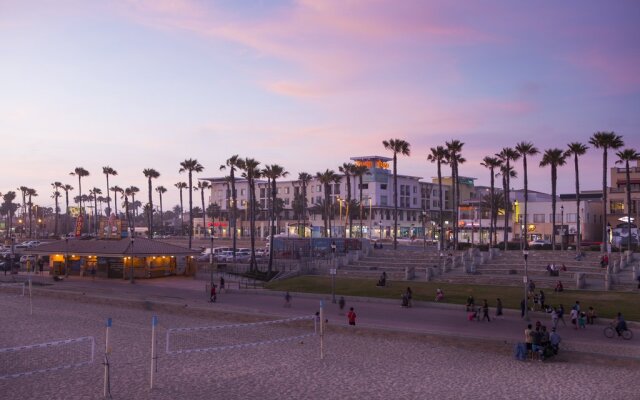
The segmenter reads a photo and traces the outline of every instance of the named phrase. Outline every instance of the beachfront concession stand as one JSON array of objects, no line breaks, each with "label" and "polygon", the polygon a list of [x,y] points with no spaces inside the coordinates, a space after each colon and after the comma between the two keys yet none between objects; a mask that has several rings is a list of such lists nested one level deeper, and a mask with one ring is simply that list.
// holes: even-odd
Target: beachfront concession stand
[{"label": "beachfront concession stand", "polygon": [[81,240],[77,239],[60,240],[43,244],[28,252],[48,260],[48,267],[50,275],[67,275],[67,268],[70,275],[93,276],[104,278],[128,279],[133,269],[134,278],[150,278],[174,275],[192,275],[196,271],[195,258],[200,252],[183,247],[145,238],[136,238],[132,240],[126,238],[118,240],[108,239]]}]

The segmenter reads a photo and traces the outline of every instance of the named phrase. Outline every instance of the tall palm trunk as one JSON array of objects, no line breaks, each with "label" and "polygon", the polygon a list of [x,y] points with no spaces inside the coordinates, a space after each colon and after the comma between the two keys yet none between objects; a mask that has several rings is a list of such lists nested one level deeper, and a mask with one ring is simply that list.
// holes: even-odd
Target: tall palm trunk
[{"label": "tall palm trunk", "polygon": [[[237,231],[236,227],[237,219],[236,212],[237,208],[237,204],[235,184],[235,179],[234,168],[230,168],[231,193],[231,197],[232,201],[230,213],[231,214],[230,223],[232,231],[232,249],[234,255],[237,247]],[[248,189],[251,191],[251,188]]]},{"label": "tall palm trunk", "polygon": [[440,202],[439,211],[440,238],[440,250],[444,252],[445,246],[445,237],[443,207],[444,209],[443,198],[442,171],[441,170],[441,162],[439,159],[437,163],[438,189],[439,187],[439,204]]},{"label": "tall palm trunk", "polygon": [[54,232],[55,236],[58,237],[58,232],[59,232],[58,228],[59,224],[59,204],[57,190],[56,188],[56,194],[54,194],[55,198],[55,206],[56,214],[55,212]]},{"label": "tall palm trunk", "polygon": [[397,234],[398,212],[398,205],[397,182],[397,154],[398,153],[394,152],[393,161],[393,170],[394,202],[394,222],[393,243],[393,247],[395,251],[397,248]]},{"label": "tall palm trunk", "polygon": [[495,203],[495,186],[494,171],[492,167],[490,170],[491,177],[490,178],[490,202],[491,200],[490,209],[491,207],[490,214],[489,241],[489,246],[491,249],[495,243],[495,239],[494,234],[495,230],[494,225]]},{"label": "tall palm trunk", "polygon": [[504,196],[505,208],[504,231],[504,250],[507,251],[508,249],[508,240],[509,220],[511,208],[510,195],[510,174],[511,172],[509,159],[507,157],[506,164],[506,173],[504,179]]},{"label": "tall palm trunk", "polygon": [[69,231],[68,227],[69,217],[69,199],[68,190],[65,190],[66,211],[65,214],[65,237],[68,235]]},{"label": "tall palm trunk", "polygon": [[576,196],[577,232],[577,240],[576,238],[577,246],[577,251],[580,252],[581,250],[581,203],[580,192],[579,175],[579,171],[578,154],[574,154],[575,183]]},{"label": "tall palm trunk", "polygon": [[552,185],[552,225],[553,229],[552,236],[552,251],[555,252],[556,244],[555,238],[556,236],[556,195],[557,173],[557,169],[555,165],[551,165]]},{"label": "tall palm trunk", "polygon": [[[113,213],[115,214],[116,218],[118,218],[117,203],[117,190],[115,190],[115,186],[113,191],[114,195],[114,209]],[[107,190],[107,194],[109,193]]]},{"label": "tall palm trunk", "polygon": [[628,239],[628,244],[627,251],[631,252],[632,239],[631,230],[631,188],[629,160],[627,159],[625,162],[626,189],[627,211],[627,217]]},{"label": "tall palm trunk", "polygon": [[201,187],[201,201],[203,217],[203,228],[205,232],[205,237],[206,235],[207,230],[208,232],[206,221],[206,211],[205,206],[204,193],[205,187]]},{"label": "tall palm trunk", "polygon": [[192,193],[193,189],[192,182],[192,172],[190,169],[188,173],[189,185],[189,248],[191,249],[192,244],[193,228],[193,214],[192,212],[193,208]]},{"label": "tall palm trunk", "polygon": [[524,245],[525,248],[528,248],[527,234],[528,228],[527,213],[528,215],[528,185],[527,162],[526,152],[523,156],[523,161],[524,183],[524,207],[523,224],[520,225],[521,232],[521,236],[523,236],[523,242],[521,242],[521,250],[523,250],[522,246]]},{"label": "tall palm trunk", "polygon": [[[250,199],[249,203],[250,209],[249,217],[250,233],[251,253],[250,270],[257,270],[257,263],[255,257],[255,202],[256,198],[255,191],[255,183],[253,178],[251,178],[249,191]],[[270,257],[273,252],[273,248],[269,249]]]},{"label": "tall palm trunk", "polygon": [[607,175],[606,177],[607,169],[607,149],[606,146],[603,150],[603,177],[602,181],[603,201],[603,205],[604,221],[602,225],[603,242],[604,248],[604,252],[608,252],[608,248],[607,244],[608,242],[607,231],[607,217],[608,213],[607,190]]},{"label": "tall palm trunk", "polygon": [[162,194],[163,193],[159,192],[159,198],[160,216],[160,221],[161,227],[160,231],[164,236],[164,226],[163,209],[163,205]]}]

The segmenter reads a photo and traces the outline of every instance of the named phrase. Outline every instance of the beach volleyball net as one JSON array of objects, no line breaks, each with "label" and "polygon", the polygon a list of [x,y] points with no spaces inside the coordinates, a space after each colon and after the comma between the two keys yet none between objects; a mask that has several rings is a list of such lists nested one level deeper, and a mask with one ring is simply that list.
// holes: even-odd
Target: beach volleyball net
[{"label": "beach volleyball net", "polygon": [[261,322],[189,328],[169,328],[166,332],[166,344],[165,353],[169,355],[202,352],[219,351],[259,346],[293,341],[316,335],[317,327],[316,317],[312,316],[300,317]]},{"label": "beach volleyball net", "polygon": [[8,283],[0,283],[0,297],[24,297],[27,290],[27,284],[24,282]]},{"label": "beach volleyball net", "polygon": [[0,349],[0,380],[25,376],[48,372],[68,369],[94,363],[95,339],[91,336],[23,346]]}]

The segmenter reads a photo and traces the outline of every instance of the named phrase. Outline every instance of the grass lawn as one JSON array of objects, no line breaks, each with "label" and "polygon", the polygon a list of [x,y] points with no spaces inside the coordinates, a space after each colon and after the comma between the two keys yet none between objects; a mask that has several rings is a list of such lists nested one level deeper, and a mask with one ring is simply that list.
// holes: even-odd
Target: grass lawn
[{"label": "grass lawn", "polygon": [[[524,287],[453,284],[429,282],[419,282],[391,281],[391,287],[375,287],[376,280],[340,277],[336,279],[336,295],[371,297],[395,299],[400,303],[400,296],[407,286],[411,287],[414,299],[420,301],[434,301],[437,287],[442,289],[445,295],[445,302],[455,304],[465,304],[467,298],[471,293],[474,297],[476,304],[481,304],[482,299],[487,299],[491,307],[495,307],[496,298],[501,298],[504,308],[520,309],[520,303],[523,297]],[[546,304],[556,306],[563,303],[567,316],[571,307],[576,301],[580,301],[581,309],[586,311],[590,306],[594,307],[598,316],[612,318],[621,311],[627,320],[640,321],[640,295],[636,293],[628,293],[597,291],[567,290],[561,293],[545,290]],[[322,276],[301,276],[291,279],[269,283],[266,287],[273,290],[309,293],[331,294],[331,278]]]}]

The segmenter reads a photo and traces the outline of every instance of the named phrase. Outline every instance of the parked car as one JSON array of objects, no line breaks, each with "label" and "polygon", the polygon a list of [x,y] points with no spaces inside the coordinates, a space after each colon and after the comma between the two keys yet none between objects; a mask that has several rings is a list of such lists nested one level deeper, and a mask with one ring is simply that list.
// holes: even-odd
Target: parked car
[{"label": "parked car", "polygon": [[539,239],[531,241],[529,243],[530,248],[531,247],[542,247],[546,245],[551,245],[551,241],[547,240]]},{"label": "parked car", "polygon": [[233,252],[231,251],[221,251],[221,252],[215,255],[216,260],[221,262],[225,262],[230,258],[232,261],[233,257]]}]

